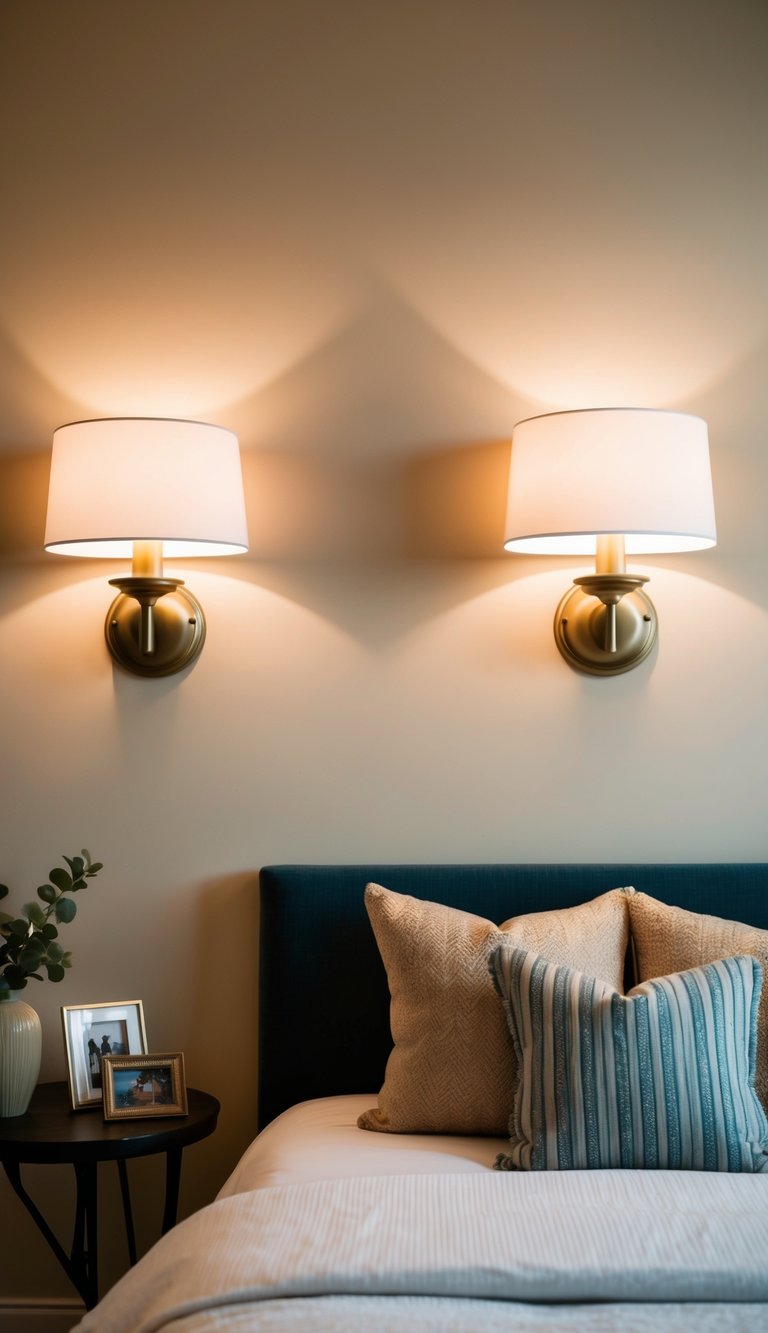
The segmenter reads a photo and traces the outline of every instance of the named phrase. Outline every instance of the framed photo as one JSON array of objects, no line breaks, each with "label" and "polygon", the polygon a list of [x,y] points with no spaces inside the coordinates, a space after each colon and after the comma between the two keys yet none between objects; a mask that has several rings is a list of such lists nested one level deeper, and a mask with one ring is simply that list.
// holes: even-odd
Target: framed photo
[{"label": "framed photo", "polygon": [[142,1058],[126,1055],[106,1055],[102,1063],[104,1116],[105,1120],[130,1119],[151,1116],[178,1116],[187,1114],[187,1097],[185,1081],[183,1053],[148,1054]]},{"label": "framed photo", "polygon": [[67,1072],[71,1106],[74,1111],[102,1105],[102,1060],[109,1055],[139,1055],[147,1052],[147,1043],[142,1002],[138,1000],[113,1002],[103,1002],[82,1006],[63,1006],[61,1010],[67,1061]]}]

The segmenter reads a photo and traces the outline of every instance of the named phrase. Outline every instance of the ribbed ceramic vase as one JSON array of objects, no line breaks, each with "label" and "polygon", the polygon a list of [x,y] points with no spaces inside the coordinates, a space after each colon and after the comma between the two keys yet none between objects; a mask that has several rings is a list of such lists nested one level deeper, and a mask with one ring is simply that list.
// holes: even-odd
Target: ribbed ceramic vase
[{"label": "ribbed ceramic vase", "polygon": [[42,1044],[41,1023],[36,1011],[11,991],[0,989],[0,1117],[11,1117],[23,1115],[27,1109],[39,1076]]}]

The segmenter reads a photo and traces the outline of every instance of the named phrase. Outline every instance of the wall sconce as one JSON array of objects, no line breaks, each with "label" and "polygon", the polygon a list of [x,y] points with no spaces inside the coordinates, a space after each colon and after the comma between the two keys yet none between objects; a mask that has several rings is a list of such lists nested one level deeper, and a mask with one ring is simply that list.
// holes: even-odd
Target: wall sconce
[{"label": "wall sconce", "polygon": [[164,576],[163,557],[233,555],[247,551],[248,542],[238,438],[225,428],[199,422],[156,418],[113,418],[70,423],[54,432],[45,541],[45,549],[57,554],[106,559],[132,559],[131,574],[108,581],[120,590],[106,615],[105,636],[113,659],[127,671],[144,676],[164,676],[182,670],[197,659],[205,638],[205,620],[201,606],[180,579]]},{"label": "wall sconce", "polygon": [[716,532],[706,424],[700,417],[668,411],[610,408],[552,413],[524,420],[513,427],[505,549],[526,554],[595,555],[595,573],[577,578],[556,609],[554,629],[558,650],[573,668],[593,675],[614,675],[634,668],[650,654],[657,636],[657,618],[654,606],[642,589],[648,578],[626,572],[625,555],[701,550],[716,545]]}]

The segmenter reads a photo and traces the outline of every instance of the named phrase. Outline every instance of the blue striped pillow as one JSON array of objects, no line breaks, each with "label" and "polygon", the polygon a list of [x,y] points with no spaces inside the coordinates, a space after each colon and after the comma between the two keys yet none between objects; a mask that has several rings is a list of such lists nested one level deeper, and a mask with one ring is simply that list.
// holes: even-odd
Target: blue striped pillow
[{"label": "blue striped pillow", "polygon": [[757,1012],[763,971],[754,957],[735,957],[641,983],[625,997],[602,981],[545,961],[539,954],[501,944],[490,955],[490,973],[503,1002],[520,1069],[510,1122],[511,1150],[497,1158],[498,1169],[538,1170],[631,1167],[749,1172],[768,1171],[768,1121],[754,1090]]}]

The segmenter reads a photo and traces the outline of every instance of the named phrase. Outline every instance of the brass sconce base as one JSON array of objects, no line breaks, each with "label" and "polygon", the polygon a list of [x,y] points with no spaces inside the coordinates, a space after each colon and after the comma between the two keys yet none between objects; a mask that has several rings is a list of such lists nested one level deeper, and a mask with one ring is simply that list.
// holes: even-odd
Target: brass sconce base
[{"label": "brass sconce base", "polygon": [[588,674],[605,676],[623,673],[639,665],[652,651],[657,635],[657,616],[652,602],[641,589],[647,578],[619,573],[598,573],[577,579],[562,599],[555,614],[554,631],[559,651],[572,668]]},{"label": "brass sconce base", "polygon": [[105,637],[112,657],[125,670],[140,676],[162,676],[174,674],[192,664],[200,654],[205,640],[206,627],[202,608],[196,598],[184,588],[182,580],[146,576],[110,580],[111,584],[121,589],[108,611],[105,624]]}]

